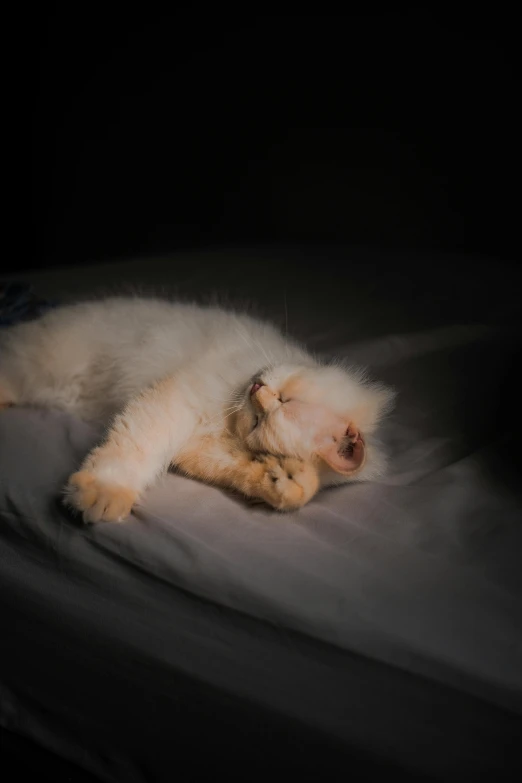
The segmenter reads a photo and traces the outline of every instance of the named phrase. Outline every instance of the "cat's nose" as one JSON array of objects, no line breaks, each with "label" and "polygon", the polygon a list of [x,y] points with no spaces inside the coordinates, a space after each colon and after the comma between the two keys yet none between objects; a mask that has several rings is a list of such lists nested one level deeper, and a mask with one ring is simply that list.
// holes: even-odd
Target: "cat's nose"
[{"label": "cat's nose", "polygon": [[259,387],[252,396],[254,402],[262,411],[267,412],[278,405],[278,398],[277,394],[265,385],[260,385]]}]

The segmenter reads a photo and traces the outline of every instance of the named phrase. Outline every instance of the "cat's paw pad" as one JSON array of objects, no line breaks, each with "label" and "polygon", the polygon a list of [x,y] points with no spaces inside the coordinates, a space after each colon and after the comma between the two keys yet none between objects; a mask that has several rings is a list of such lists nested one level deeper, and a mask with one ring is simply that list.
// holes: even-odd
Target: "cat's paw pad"
[{"label": "cat's paw pad", "polygon": [[309,501],[319,488],[319,480],[317,472],[312,465],[296,458],[266,456],[263,460],[265,468],[263,479],[263,497],[270,505],[281,511],[294,510],[302,506]]},{"label": "cat's paw pad", "polygon": [[84,521],[89,523],[104,522],[119,522],[128,517],[137,498],[137,493],[130,488],[102,482],[92,473],[88,471],[79,471],[71,476],[65,489],[66,503],[82,513]]}]

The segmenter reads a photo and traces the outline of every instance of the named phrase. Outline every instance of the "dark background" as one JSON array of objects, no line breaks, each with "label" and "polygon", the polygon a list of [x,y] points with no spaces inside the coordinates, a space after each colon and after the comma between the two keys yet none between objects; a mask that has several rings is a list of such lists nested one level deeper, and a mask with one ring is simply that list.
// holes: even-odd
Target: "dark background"
[{"label": "dark background", "polygon": [[33,41],[24,44],[34,54],[31,81],[33,227],[30,252],[11,261],[12,269],[78,264],[192,248],[275,243],[342,243],[386,248],[433,249],[515,258],[520,251],[513,192],[518,186],[518,86],[514,76],[515,16],[490,10],[466,15],[450,10],[395,13],[352,13],[341,16],[251,16],[155,11],[151,5],[136,11],[115,5],[78,7],[72,4],[49,6],[32,25]]},{"label": "dark background", "polygon": [[[150,3],[136,11],[126,6],[64,3],[24,12],[16,62],[29,64],[28,88],[23,97],[31,125],[31,222],[26,251],[3,255],[4,271],[85,264],[124,258],[195,248],[294,243],[364,245],[385,250],[430,250],[515,259],[520,255],[520,233],[514,216],[519,200],[519,85],[515,78],[516,12],[499,11],[417,10],[400,13],[354,12],[341,16],[250,16],[158,11]],[[27,767],[44,779],[80,781],[91,779],[17,737],[3,732],[0,749],[20,774]]]}]

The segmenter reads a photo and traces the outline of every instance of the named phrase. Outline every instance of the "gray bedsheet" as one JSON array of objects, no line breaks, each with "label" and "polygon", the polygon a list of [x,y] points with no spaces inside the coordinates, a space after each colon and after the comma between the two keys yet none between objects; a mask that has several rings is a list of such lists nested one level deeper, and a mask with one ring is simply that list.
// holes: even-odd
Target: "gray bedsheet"
[{"label": "gray bedsheet", "polygon": [[[488,263],[467,259],[423,260],[433,268],[433,280],[423,287],[417,259],[379,258],[377,254],[331,251],[329,276],[311,293],[306,288],[306,268],[317,276],[319,258],[294,251],[291,261],[303,270],[302,289],[257,285],[254,293],[240,280],[230,294],[254,294],[263,311],[288,322],[289,330],[324,354],[340,354],[370,366],[377,377],[398,387],[398,405],[382,432],[390,454],[390,472],[382,482],[325,491],[298,513],[282,516],[211,487],[172,474],[150,491],[127,524],[84,527],[67,517],[56,498],[64,481],[100,434],[87,425],[58,412],[13,409],[0,415],[0,589],[15,618],[17,606],[31,621],[18,632],[34,634],[33,661],[52,628],[76,636],[75,655],[80,655],[82,636],[115,666],[119,649],[134,690],[151,667],[180,672],[277,713],[288,715],[328,735],[376,752],[415,771],[464,776],[480,768],[502,773],[502,754],[514,739],[522,708],[522,523],[517,458],[514,379],[519,346],[516,298],[506,265],[503,276],[487,279]],[[47,721],[40,718],[47,691],[37,664],[33,679],[0,673],[1,721],[40,740],[110,779],[148,780],[128,749],[116,744],[103,715],[115,715],[101,697],[99,727],[93,709],[71,684],[71,702],[56,700]],[[150,283],[176,280],[183,295],[218,286],[223,259],[208,253],[183,266],[174,260],[129,266],[129,278]],[[113,267],[105,267],[91,281],[58,273],[34,279],[43,295],[70,297],[116,279]],[[362,660],[379,663],[420,683],[417,701],[411,681],[381,680],[360,669]],[[335,281],[335,265],[351,264],[351,290],[340,291]],[[237,279],[250,257],[232,254],[227,261]],[[111,678],[99,661],[82,660],[78,666]],[[276,266],[284,251],[272,252],[265,263]],[[15,655],[16,631],[6,647]],[[86,736],[97,738],[86,751]]]}]

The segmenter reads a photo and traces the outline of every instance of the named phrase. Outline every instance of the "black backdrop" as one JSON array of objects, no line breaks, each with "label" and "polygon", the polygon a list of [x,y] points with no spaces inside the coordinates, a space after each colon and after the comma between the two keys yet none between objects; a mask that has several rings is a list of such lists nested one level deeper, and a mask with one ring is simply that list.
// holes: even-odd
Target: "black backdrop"
[{"label": "black backdrop", "polygon": [[[338,242],[394,248],[433,249],[514,258],[519,256],[518,206],[519,164],[518,83],[515,78],[516,18],[491,9],[470,15],[453,9],[392,13],[353,12],[343,16],[253,16],[155,11],[149,2],[138,11],[113,4],[69,4],[41,4],[39,14],[24,6],[18,54],[11,71],[22,61],[29,66],[29,87],[22,97],[31,118],[32,217],[28,252],[4,254],[1,268],[14,271],[56,265],[72,265],[207,246],[281,242]],[[38,774],[42,775],[42,762],[33,756]],[[20,756],[32,757],[22,744]]]},{"label": "black backdrop", "polygon": [[33,140],[33,222],[31,253],[12,261],[13,268],[83,263],[204,246],[281,242],[342,242],[396,248],[429,248],[516,258],[520,247],[515,225],[519,125],[515,74],[514,17],[485,11],[463,16],[450,9],[435,12],[357,13],[341,16],[253,16],[155,11],[149,4],[138,11],[108,3],[104,6],[55,5],[30,22],[34,39],[30,93]]}]

